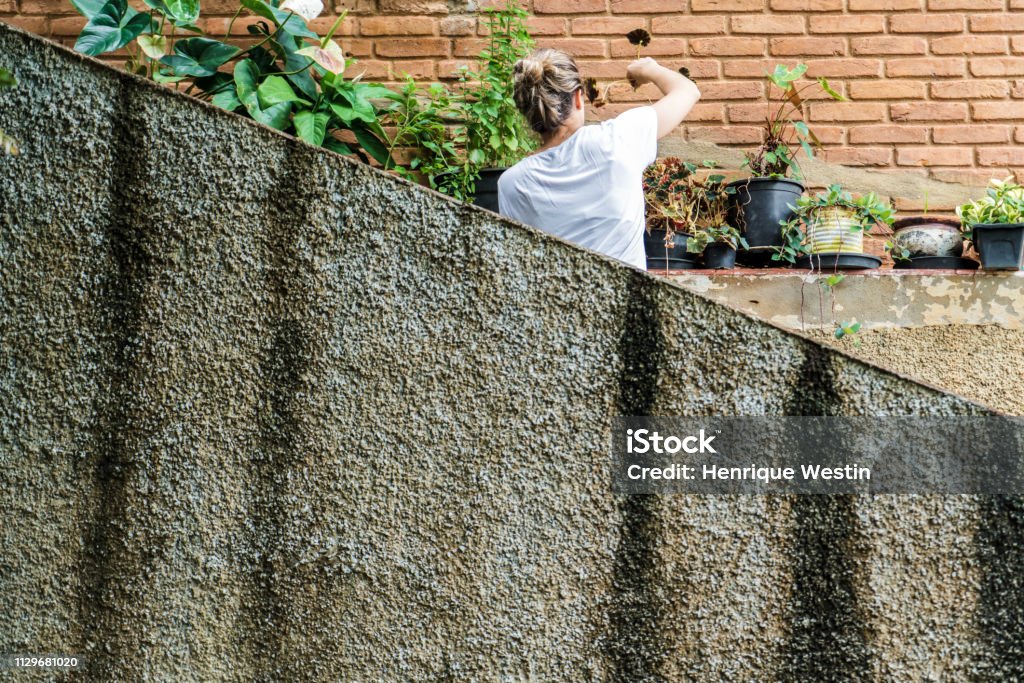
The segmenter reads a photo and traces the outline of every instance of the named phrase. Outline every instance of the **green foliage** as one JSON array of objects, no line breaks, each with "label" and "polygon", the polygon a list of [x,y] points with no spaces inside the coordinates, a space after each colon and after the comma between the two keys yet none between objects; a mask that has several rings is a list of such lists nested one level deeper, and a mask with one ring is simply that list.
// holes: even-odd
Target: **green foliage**
[{"label": "green foliage", "polygon": [[734,249],[747,249],[749,245],[745,239],[736,228],[727,225],[700,227],[694,230],[693,236],[687,239],[687,251],[691,253],[702,253],[708,245],[716,242],[727,244]]},{"label": "green foliage", "polygon": [[845,337],[857,334],[861,328],[861,324],[857,322],[848,323],[843,321],[835,331],[834,335],[836,339],[842,339]]},{"label": "green foliage", "polygon": [[969,239],[972,235],[974,226],[978,224],[1007,224],[1024,223],[1024,188],[1015,182],[1011,176],[1002,180],[992,179],[984,197],[957,207],[956,214],[961,221],[964,234]]},{"label": "green foliage", "polygon": [[[387,106],[379,102],[396,94],[383,86],[342,77],[350,63],[332,37],[345,16],[341,15],[322,39],[297,13],[280,9],[278,0],[241,0],[235,18],[245,9],[262,20],[248,28],[255,41],[247,47],[238,47],[204,34],[196,25],[200,16],[199,0],[145,0],[149,10],[141,13],[127,6],[126,0],[72,0],[76,9],[90,20],[76,42],[76,49],[93,56],[129,46],[128,71],[168,84],[189,83],[187,92],[219,106],[310,142],[344,154],[355,154],[367,162],[370,156],[386,167],[393,164],[381,120]],[[334,134],[348,130],[358,143],[341,143]],[[178,38],[177,28],[201,34],[193,37]]]},{"label": "green foliage", "polygon": [[783,245],[772,257],[773,260],[784,260],[794,264],[798,255],[810,253],[807,228],[817,220],[817,216],[822,210],[832,208],[844,210],[855,223],[851,230],[858,230],[867,233],[877,224],[891,226],[895,218],[895,211],[890,203],[882,201],[874,192],[855,198],[838,185],[831,185],[825,193],[819,193],[813,196],[802,195],[794,206],[789,206],[795,215],[791,220],[779,222],[782,227]]},{"label": "green foliage", "polygon": [[[17,142],[0,129],[0,151],[6,154],[13,156],[18,155],[20,151]],[[0,68],[0,90],[12,88],[17,85],[17,81],[11,72],[4,68]]]},{"label": "green foliage", "polygon": [[[799,165],[796,158],[798,149],[802,149],[808,158],[813,158],[815,149],[820,149],[821,142],[805,122],[803,93],[815,84],[832,99],[842,101],[846,99],[833,89],[825,78],[819,78],[814,82],[798,88],[797,83],[807,70],[807,65],[799,64],[791,69],[778,64],[773,73],[767,74],[769,82],[769,113],[765,127],[765,140],[756,150],[746,153],[744,165],[757,177],[785,178],[791,173],[798,180],[801,176]],[[783,93],[778,109],[772,110],[772,86]]]}]

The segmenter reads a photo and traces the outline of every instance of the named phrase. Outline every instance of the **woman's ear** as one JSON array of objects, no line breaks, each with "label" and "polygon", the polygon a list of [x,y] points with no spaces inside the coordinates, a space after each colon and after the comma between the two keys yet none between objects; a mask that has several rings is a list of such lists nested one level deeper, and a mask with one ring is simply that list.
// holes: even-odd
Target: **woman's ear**
[{"label": "woman's ear", "polygon": [[582,87],[575,92],[574,97],[574,109],[583,109],[584,97],[584,92]]}]

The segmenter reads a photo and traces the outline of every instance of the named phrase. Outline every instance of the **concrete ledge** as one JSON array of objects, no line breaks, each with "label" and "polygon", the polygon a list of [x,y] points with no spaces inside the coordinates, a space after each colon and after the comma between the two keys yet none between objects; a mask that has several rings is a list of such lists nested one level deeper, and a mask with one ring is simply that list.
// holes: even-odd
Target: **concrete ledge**
[{"label": "concrete ledge", "polygon": [[1024,272],[946,271],[913,271],[877,270],[845,273],[847,277],[834,288],[834,302],[824,283],[828,275],[789,270],[735,271],[661,271],[670,279],[691,291],[788,329],[797,330],[834,329],[836,321],[858,321],[863,330],[922,327],[940,325],[995,325],[1009,329],[1024,329]]}]

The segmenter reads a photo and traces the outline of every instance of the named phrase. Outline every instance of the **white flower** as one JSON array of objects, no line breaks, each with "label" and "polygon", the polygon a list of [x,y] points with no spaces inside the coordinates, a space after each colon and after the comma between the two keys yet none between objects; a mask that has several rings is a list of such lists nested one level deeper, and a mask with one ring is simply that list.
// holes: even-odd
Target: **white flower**
[{"label": "white flower", "polygon": [[310,21],[318,17],[323,12],[323,2],[320,0],[285,0],[280,5],[279,9],[293,12],[307,21]]},{"label": "white flower", "polygon": [[333,41],[328,41],[326,47],[321,47],[320,45],[310,46],[297,50],[295,53],[308,57],[318,64],[326,70],[336,75],[340,75],[344,72],[346,65],[346,61],[343,52],[338,44]]}]

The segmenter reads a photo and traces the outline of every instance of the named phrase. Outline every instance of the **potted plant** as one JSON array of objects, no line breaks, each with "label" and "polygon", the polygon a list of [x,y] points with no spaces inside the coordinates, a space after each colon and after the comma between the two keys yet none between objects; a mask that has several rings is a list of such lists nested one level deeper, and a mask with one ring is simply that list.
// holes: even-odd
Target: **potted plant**
[{"label": "potted plant", "polygon": [[787,261],[796,265],[818,270],[835,269],[875,268],[881,264],[881,258],[863,253],[863,235],[877,225],[892,226],[895,212],[890,204],[882,201],[873,192],[854,198],[838,185],[831,185],[826,192],[802,197],[792,206],[793,218],[782,222],[781,239],[782,245],[771,258],[780,261]]},{"label": "potted plant", "polygon": [[908,268],[939,268],[952,269],[977,267],[977,262],[962,258],[964,241],[959,220],[928,215],[928,196],[926,191],[924,205],[924,215],[898,219],[893,224],[893,235],[891,241],[886,244],[886,250],[893,257],[895,267]]},{"label": "potted plant", "polygon": [[695,229],[693,236],[687,239],[687,249],[692,253],[702,253],[705,267],[709,269],[730,269],[735,266],[736,258],[739,247],[747,248],[746,240],[736,228],[723,223]]},{"label": "potted plant", "polygon": [[446,171],[436,176],[433,183],[440,191],[497,212],[497,184],[501,173],[537,147],[537,139],[516,107],[513,95],[513,69],[516,62],[529,54],[535,45],[525,25],[529,13],[509,0],[504,6],[483,8],[488,44],[480,54],[476,71],[464,69],[460,79],[461,90],[452,102],[454,114],[463,122],[456,134],[462,148],[460,158]]},{"label": "potted plant", "polygon": [[[689,253],[702,254],[705,267],[711,269],[728,269],[734,267],[738,248],[747,248],[746,240],[735,227],[728,224],[727,219],[730,197],[735,189],[724,184],[724,175],[712,174],[701,180],[693,173],[687,180],[689,210],[687,223],[692,236],[687,239],[687,249]],[[711,161],[704,161],[702,165],[706,168],[714,168],[716,164]]]},{"label": "potted plant", "polygon": [[956,212],[965,229],[965,235],[971,239],[981,258],[982,267],[986,269],[1017,270],[1022,268],[1022,254],[1024,250],[1024,188],[1014,182],[1012,176],[1003,180],[993,179],[984,197],[957,207]]},{"label": "potted plant", "polygon": [[[779,223],[793,218],[789,207],[805,191],[796,157],[801,148],[809,158],[813,158],[814,148],[820,148],[820,142],[805,122],[803,92],[817,84],[831,99],[845,100],[822,78],[801,87],[796,83],[807,71],[807,65],[799,64],[791,69],[779,64],[769,75],[768,114],[766,121],[764,140],[758,148],[745,154],[744,166],[750,170],[754,177],[735,181],[731,185],[735,190],[729,214],[729,223],[741,229],[750,247],[739,260],[748,265],[771,266],[773,253],[782,246],[778,229]],[[776,103],[772,97],[774,89],[782,93]]]},{"label": "potted plant", "polygon": [[696,259],[688,253],[686,242],[691,235],[686,231],[691,216],[691,194],[689,182],[696,169],[694,164],[684,162],[678,158],[668,157],[657,161],[646,168],[643,177],[643,187],[645,202],[646,232],[644,240],[648,269],[691,269],[697,267]]}]

